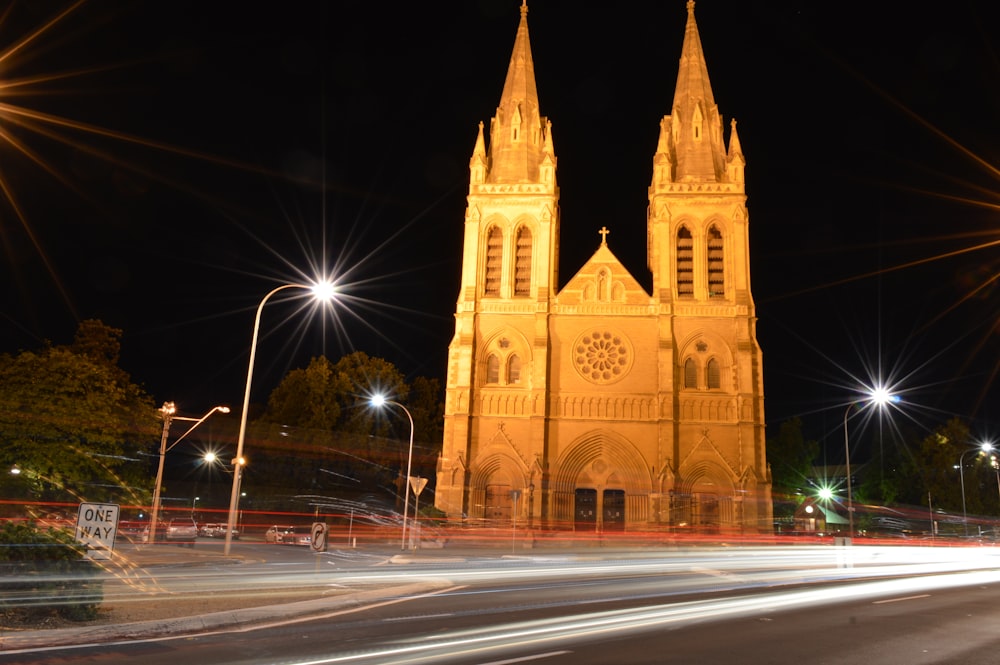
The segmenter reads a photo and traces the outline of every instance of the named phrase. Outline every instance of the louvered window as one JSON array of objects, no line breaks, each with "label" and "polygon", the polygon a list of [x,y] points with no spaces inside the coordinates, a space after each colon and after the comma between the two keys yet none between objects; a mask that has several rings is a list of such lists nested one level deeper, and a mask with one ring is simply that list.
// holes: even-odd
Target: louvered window
[{"label": "louvered window", "polygon": [[512,384],[516,384],[520,383],[521,367],[521,360],[516,354],[511,356],[508,361],[507,376],[508,383]]},{"label": "louvered window", "polygon": [[496,355],[490,354],[487,359],[486,374],[486,384],[499,384],[499,372],[500,366],[499,359]]},{"label": "louvered window", "polygon": [[515,277],[514,296],[530,296],[531,286],[532,240],[530,229],[522,226],[518,231],[516,240]]},{"label": "louvered window", "polygon": [[721,388],[721,376],[719,362],[714,358],[709,361],[707,367],[707,385],[709,389],[717,389]]},{"label": "louvered window", "polygon": [[502,234],[499,228],[494,227],[490,229],[487,237],[486,258],[484,281],[484,294],[488,296],[498,296],[500,291],[502,260]]},{"label": "louvered window", "polygon": [[694,360],[690,358],[685,361],[684,368],[684,388],[697,388],[697,368]]},{"label": "louvered window", "polygon": [[686,227],[682,227],[678,232],[677,237],[676,267],[677,273],[677,292],[680,297],[693,297],[694,293],[693,280],[693,267],[694,256],[692,235]]},{"label": "louvered window", "polygon": [[723,298],[725,294],[724,273],[724,249],[722,236],[717,227],[713,226],[709,229],[707,241],[708,291],[709,298]]}]

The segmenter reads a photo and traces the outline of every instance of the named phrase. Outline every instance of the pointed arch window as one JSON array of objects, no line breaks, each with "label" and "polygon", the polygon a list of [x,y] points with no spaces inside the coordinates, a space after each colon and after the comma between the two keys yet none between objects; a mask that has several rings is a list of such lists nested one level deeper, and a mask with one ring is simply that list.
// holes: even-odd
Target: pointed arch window
[{"label": "pointed arch window", "polygon": [[518,355],[514,354],[508,359],[507,372],[507,380],[509,384],[519,384],[521,380],[521,360]]},{"label": "pointed arch window", "polygon": [[677,234],[676,260],[677,282],[677,292],[680,297],[693,297],[694,293],[693,266],[694,261],[693,240],[690,230],[686,227],[681,227]]},{"label": "pointed arch window", "polygon": [[706,376],[707,380],[707,387],[710,389],[721,389],[721,372],[719,363],[715,358],[708,360]]},{"label": "pointed arch window", "polygon": [[495,354],[490,354],[487,359],[486,366],[486,384],[499,384],[499,376],[500,364],[499,359]]},{"label": "pointed arch window", "polygon": [[531,286],[532,236],[529,228],[522,226],[517,230],[516,245],[514,279],[515,277],[514,296],[530,296]]},{"label": "pointed arch window", "polygon": [[500,229],[494,226],[489,231],[487,236],[484,281],[484,295],[491,296],[498,296],[500,292],[503,241]]},{"label": "pointed arch window", "polygon": [[725,294],[724,271],[724,244],[721,232],[713,225],[708,232],[707,240],[708,294],[710,298],[723,298]]},{"label": "pointed arch window", "polygon": [[684,388],[697,388],[697,366],[693,359],[689,358],[684,362]]}]

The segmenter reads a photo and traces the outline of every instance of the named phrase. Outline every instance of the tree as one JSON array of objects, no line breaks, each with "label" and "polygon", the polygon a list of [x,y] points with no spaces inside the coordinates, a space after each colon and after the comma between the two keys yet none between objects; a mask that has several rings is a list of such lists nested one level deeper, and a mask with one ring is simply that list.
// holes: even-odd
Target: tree
[{"label": "tree", "polygon": [[[392,400],[407,404],[409,389],[401,372],[391,363],[381,358],[370,357],[366,353],[358,351],[343,357],[336,363],[335,368],[347,386],[347,390],[339,396],[343,417],[340,427],[342,431],[378,436],[385,436],[394,431],[398,432],[403,430],[392,426],[392,421],[373,411],[369,403],[373,394],[381,394]],[[409,435],[407,420],[406,437]]]},{"label": "tree", "polygon": [[408,399],[409,408],[414,419],[415,435],[415,440],[420,442],[427,443],[440,447],[443,440],[443,426],[444,408],[440,383],[437,379],[418,376],[410,384]]},{"label": "tree", "polygon": [[[152,399],[128,379],[128,375],[111,360],[117,360],[117,353],[93,353],[91,344],[74,345],[0,356],[0,468],[8,469],[17,464],[33,498],[50,500],[103,501],[113,498],[139,502],[151,481],[139,452],[155,444],[159,427]],[[76,340],[104,338],[106,352],[116,347],[120,332],[97,322],[84,322]]]},{"label": "tree", "polygon": [[395,406],[380,411],[370,406],[371,395],[379,393],[406,406],[414,421],[414,440],[440,444],[443,414],[438,381],[418,377],[410,388],[399,370],[391,362],[356,351],[332,364],[324,357],[313,358],[308,367],[291,371],[269,397],[267,411],[253,429],[258,442],[265,442],[248,467],[256,482],[272,484],[276,493],[280,485],[294,493],[350,488],[360,493],[392,486],[406,460],[407,447],[399,442],[409,440],[410,422]]},{"label": "tree", "polygon": [[266,411],[260,421],[297,427],[324,430],[332,430],[338,425],[341,415],[340,397],[349,389],[349,384],[346,380],[325,357],[312,358],[307,368],[292,370],[275,389],[269,397]]},{"label": "tree", "polygon": [[777,437],[767,441],[767,459],[771,468],[774,492],[792,495],[817,488],[807,487],[807,479],[813,475],[812,468],[819,451],[819,444],[815,441],[806,441],[802,432],[802,422],[798,417],[794,417],[780,424]]},{"label": "tree", "polygon": [[110,327],[99,320],[90,319],[82,321],[79,325],[72,343],[67,349],[78,355],[87,357],[96,362],[111,367],[117,367],[120,356],[122,330]]},{"label": "tree", "polygon": [[[971,448],[970,437],[967,425],[959,419],[953,419],[923,439],[907,474],[914,483],[920,485],[920,497],[911,497],[925,503],[928,493],[931,495],[934,507],[960,513],[962,506],[961,486],[959,472],[956,468],[963,453]],[[975,475],[966,468],[965,479],[968,487],[968,483],[975,480]],[[970,467],[970,455],[965,455],[965,467]],[[973,493],[967,494],[972,499]]]}]

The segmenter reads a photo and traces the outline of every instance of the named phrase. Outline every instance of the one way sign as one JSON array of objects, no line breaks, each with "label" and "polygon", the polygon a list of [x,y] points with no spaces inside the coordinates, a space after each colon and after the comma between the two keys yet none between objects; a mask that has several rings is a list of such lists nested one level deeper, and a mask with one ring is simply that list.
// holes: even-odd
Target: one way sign
[{"label": "one way sign", "polygon": [[113,551],[119,519],[120,506],[116,504],[81,503],[79,507],[78,518],[76,530],[76,539],[85,545],[88,549],[87,556],[93,559],[108,559]]}]

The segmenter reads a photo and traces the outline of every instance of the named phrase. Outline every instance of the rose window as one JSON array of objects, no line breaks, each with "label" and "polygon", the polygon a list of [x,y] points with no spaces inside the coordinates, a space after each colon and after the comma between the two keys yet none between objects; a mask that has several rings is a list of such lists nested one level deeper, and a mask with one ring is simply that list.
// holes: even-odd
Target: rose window
[{"label": "rose window", "polygon": [[625,376],[631,365],[632,357],[628,342],[623,336],[607,331],[593,331],[581,335],[574,346],[574,366],[583,377],[595,383],[611,383]]}]

